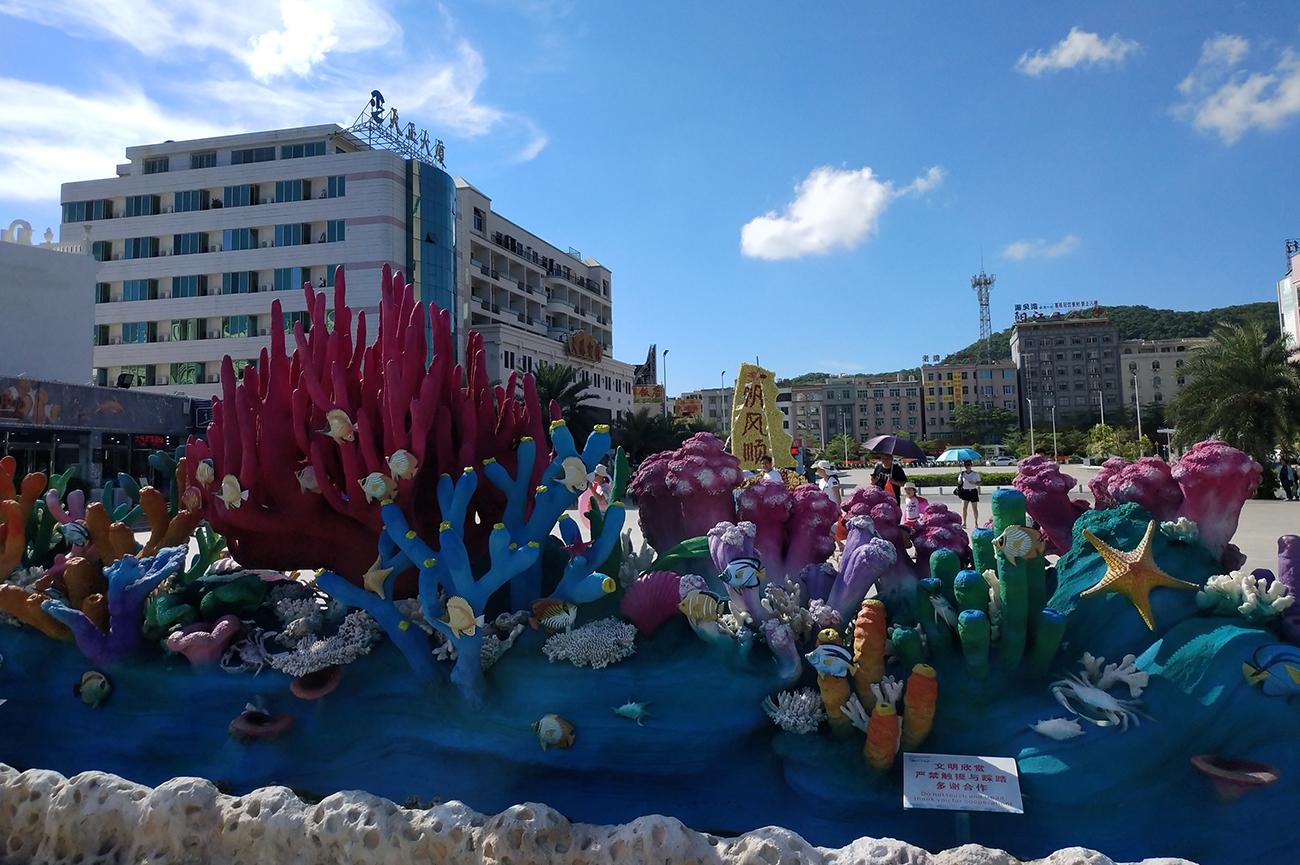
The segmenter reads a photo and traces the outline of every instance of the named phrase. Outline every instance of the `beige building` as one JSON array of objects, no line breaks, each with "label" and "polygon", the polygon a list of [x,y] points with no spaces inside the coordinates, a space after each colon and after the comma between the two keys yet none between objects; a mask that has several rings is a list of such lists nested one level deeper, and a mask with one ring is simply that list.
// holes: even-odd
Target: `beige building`
[{"label": "beige building", "polygon": [[952,423],[953,412],[960,406],[973,404],[985,408],[1002,408],[1019,414],[1019,389],[1016,365],[1010,360],[993,363],[941,364],[926,365],[921,368],[925,387],[925,414],[924,437],[942,440],[954,440],[959,436]]},{"label": "beige building", "polygon": [[801,443],[804,447],[821,448],[826,440],[823,411],[824,387],[822,383],[817,383],[793,385],[789,386],[791,397],[791,427],[790,432],[797,445]]},{"label": "beige building", "polygon": [[1187,384],[1184,367],[1192,351],[1211,342],[1210,338],[1179,338],[1164,340],[1127,340],[1120,343],[1121,382],[1124,405],[1131,411],[1136,391],[1138,404],[1144,406],[1171,402]]},{"label": "beige building", "polygon": [[457,200],[457,294],[462,304],[463,334],[472,329],[483,333],[490,377],[503,381],[511,371],[532,372],[540,362],[572,365],[597,399],[592,403],[612,418],[632,409],[632,379],[634,365],[613,359],[612,274],[606,266],[572,248],[561,249],[492,210],[491,198],[460,177],[455,179]]},{"label": "beige building", "polygon": [[1289,340],[1293,359],[1300,358],[1300,240],[1288,240],[1285,247],[1288,264],[1287,273],[1276,284],[1280,328],[1282,335]]},{"label": "beige building", "polygon": [[[688,405],[693,413],[698,400],[698,413],[694,415],[714,424],[723,438],[729,436],[732,428],[732,411],[734,403],[735,391],[734,386],[703,389],[684,393],[674,399],[674,414],[684,416],[683,405]],[[795,437],[792,426],[791,387],[781,385],[778,390],[777,407],[782,413],[784,431]]]},{"label": "beige building", "polygon": [[860,442],[884,434],[898,434],[920,439],[923,431],[922,381],[902,373],[886,377],[857,375],[828,377],[822,385],[821,416],[825,442],[846,433]]}]

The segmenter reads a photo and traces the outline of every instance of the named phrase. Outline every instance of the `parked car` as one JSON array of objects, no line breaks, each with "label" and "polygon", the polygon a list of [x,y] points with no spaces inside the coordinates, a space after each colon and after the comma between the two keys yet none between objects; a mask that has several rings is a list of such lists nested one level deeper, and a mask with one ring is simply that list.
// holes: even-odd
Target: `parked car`
[{"label": "parked car", "polygon": [[1006,455],[996,457],[988,461],[988,465],[993,466],[1013,466],[1017,464],[1017,459]]}]

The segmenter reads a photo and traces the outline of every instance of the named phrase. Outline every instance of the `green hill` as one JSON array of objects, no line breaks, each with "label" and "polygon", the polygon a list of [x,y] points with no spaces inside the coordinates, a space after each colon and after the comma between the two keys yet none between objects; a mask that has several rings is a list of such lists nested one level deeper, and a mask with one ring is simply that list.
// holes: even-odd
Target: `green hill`
[{"label": "green hill", "polygon": [[[1211,334],[1215,326],[1225,323],[1255,322],[1266,328],[1272,338],[1279,334],[1279,323],[1276,303],[1266,301],[1199,311],[1159,309],[1138,305],[1103,306],[1100,310],[1118,325],[1120,339],[1166,339],[1180,337],[1203,337]],[[992,354],[995,360],[1011,358],[1009,342],[1012,330],[1008,328],[992,334],[991,342]],[[982,342],[976,342],[946,357],[946,362],[974,362],[984,357]],[[1070,313],[1068,317],[1085,313]]]}]

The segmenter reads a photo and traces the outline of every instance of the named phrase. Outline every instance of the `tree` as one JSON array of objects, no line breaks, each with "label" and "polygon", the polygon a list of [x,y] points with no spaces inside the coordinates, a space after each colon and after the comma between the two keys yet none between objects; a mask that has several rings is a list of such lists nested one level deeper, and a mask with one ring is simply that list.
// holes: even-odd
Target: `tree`
[{"label": "tree", "polygon": [[1027,435],[1018,429],[1010,432],[1004,436],[1002,444],[1011,456],[1020,457],[1028,456],[1030,452]]},{"label": "tree", "polygon": [[541,361],[533,372],[541,405],[545,408],[553,402],[558,405],[562,415],[571,428],[574,436],[583,441],[596,422],[595,408],[591,403],[597,396],[589,390],[589,384],[580,379],[578,370],[569,365],[549,363]]},{"label": "tree", "polygon": [[681,440],[673,423],[662,415],[660,410],[643,406],[635,411],[624,413],[613,425],[614,442],[623,448],[631,462],[636,463],[655,453],[676,448]]},{"label": "tree", "polygon": [[1000,443],[1009,431],[1018,424],[1018,416],[1008,409],[997,407],[986,408],[974,403],[964,403],[954,408],[952,416],[952,425],[963,438],[973,443]]},{"label": "tree", "polygon": [[841,434],[831,439],[821,452],[820,457],[832,461],[855,461],[861,456],[861,445],[857,440],[845,434]]},{"label": "tree", "polygon": [[1093,460],[1104,460],[1112,456],[1117,456],[1129,460],[1134,460],[1143,455],[1151,455],[1155,453],[1155,447],[1150,438],[1144,434],[1139,441],[1133,430],[1123,427],[1114,427],[1109,425],[1097,424],[1088,433],[1087,453]]},{"label": "tree", "polygon": [[1183,446],[1214,436],[1254,457],[1265,469],[1258,496],[1272,499],[1277,483],[1271,467],[1274,450],[1294,438],[1300,425],[1300,373],[1289,359],[1286,342],[1270,338],[1265,328],[1256,324],[1235,324],[1216,329],[1211,343],[1194,351],[1183,369],[1189,383],[1169,407],[1176,424],[1176,441]]},{"label": "tree", "polygon": [[678,436],[683,441],[690,436],[700,432],[707,432],[715,435],[719,434],[718,424],[714,421],[698,417],[676,419],[675,426]]}]

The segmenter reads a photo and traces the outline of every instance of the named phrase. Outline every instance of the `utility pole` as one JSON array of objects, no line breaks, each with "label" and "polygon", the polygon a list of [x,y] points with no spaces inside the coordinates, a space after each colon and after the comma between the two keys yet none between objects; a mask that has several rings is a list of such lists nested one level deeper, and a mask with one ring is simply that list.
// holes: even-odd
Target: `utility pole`
[{"label": "utility pole", "polygon": [[1051,407],[1053,445],[1053,451],[1054,459],[1060,460],[1057,446],[1057,439],[1056,416],[1055,405]]},{"label": "utility pole", "polygon": [[669,349],[662,350],[663,366],[663,385],[664,389],[663,408],[663,415],[666,420],[668,417],[668,401],[667,378],[667,371],[666,360],[669,353]]},{"label": "utility pole", "polygon": [[1035,451],[1034,442],[1033,404],[1032,398],[1027,398],[1027,403],[1029,407],[1029,420],[1030,448],[1031,454]]},{"label": "utility pole", "polygon": [[1133,378],[1134,400],[1137,425],[1137,435],[1139,452],[1139,456],[1144,456],[1144,451],[1142,444],[1142,427],[1140,403],[1137,376],[1135,372]]}]

